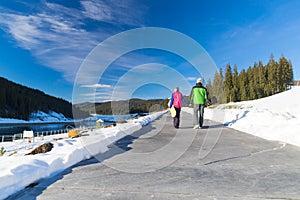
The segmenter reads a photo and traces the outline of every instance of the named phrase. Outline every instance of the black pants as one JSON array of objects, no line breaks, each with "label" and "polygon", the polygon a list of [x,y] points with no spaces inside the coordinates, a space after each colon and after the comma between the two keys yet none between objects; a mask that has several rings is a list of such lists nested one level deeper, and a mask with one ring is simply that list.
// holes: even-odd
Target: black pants
[{"label": "black pants", "polygon": [[180,118],[180,116],[181,108],[178,108],[174,107],[176,111],[176,115],[173,119],[173,124],[175,128],[179,128]]}]

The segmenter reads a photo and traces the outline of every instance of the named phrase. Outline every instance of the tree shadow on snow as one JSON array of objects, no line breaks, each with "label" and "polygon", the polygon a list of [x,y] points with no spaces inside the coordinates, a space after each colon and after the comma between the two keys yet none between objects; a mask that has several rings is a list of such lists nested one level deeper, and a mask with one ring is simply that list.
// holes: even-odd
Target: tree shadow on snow
[{"label": "tree shadow on snow", "polygon": [[244,111],[242,115],[241,116],[238,114],[237,113],[236,118],[231,121],[227,122],[224,123],[225,126],[228,126],[234,124],[241,119],[245,117],[246,117],[246,115],[250,112],[248,111]]}]

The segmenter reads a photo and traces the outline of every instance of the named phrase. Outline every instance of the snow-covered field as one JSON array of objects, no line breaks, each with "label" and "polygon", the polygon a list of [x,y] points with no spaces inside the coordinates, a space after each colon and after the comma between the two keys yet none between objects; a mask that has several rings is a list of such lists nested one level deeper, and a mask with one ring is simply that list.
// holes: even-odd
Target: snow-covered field
[{"label": "snow-covered field", "polygon": [[[162,111],[147,116],[132,120],[129,120],[128,123],[121,124],[117,124],[117,126],[108,128],[101,128],[83,133],[86,135],[78,138],[68,139],[66,134],[55,135],[42,138],[35,138],[34,142],[29,143],[25,140],[10,142],[0,143],[0,148],[3,146],[7,152],[2,156],[0,156],[0,199],[3,199],[10,195],[43,178],[50,177],[75,164],[83,160],[90,158],[94,155],[107,151],[109,145],[125,136],[134,132],[140,129],[166,112],[167,111]],[[28,155],[24,154],[31,152],[36,147],[47,142],[51,142],[54,146],[50,152],[44,154]]]},{"label": "snow-covered field", "polygon": [[[268,97],[256,100],[233,103],[223,104],[211,109],[207,108],[204,115],[206,119],[209,119],[220,122],[229,127],[263,138],[269,140],[279,141],[295,145],[300,147],[300,101],[299,103],[300,95],[300,87],[293,87],[291,90]],[[193,112],[191,108],[182,109],[190,113]]]}]

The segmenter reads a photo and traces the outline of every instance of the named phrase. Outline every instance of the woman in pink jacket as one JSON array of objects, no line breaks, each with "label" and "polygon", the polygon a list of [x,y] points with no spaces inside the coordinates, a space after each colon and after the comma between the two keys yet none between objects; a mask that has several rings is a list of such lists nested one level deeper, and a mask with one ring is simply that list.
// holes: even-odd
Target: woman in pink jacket
[{"label": "woman in pink jacket", "polygon": [[180,114],[181,108],[183,103],[188,105],[188,103],[184,98],[181,92],[179,92],[179,88],[177,87],[175,87],[173,92],[172,95],[169,107],[175,106],[174,107],[176,111],[176,115],[173,119],[173,124],[175,128],[179,128],[180,120]]}]

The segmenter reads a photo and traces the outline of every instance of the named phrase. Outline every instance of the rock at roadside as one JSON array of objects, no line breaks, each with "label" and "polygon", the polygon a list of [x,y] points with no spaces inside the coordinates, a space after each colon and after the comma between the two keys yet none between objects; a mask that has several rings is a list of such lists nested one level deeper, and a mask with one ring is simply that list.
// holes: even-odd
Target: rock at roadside
[{"label": "rock at roadside", "polygon": [[43,144],[36,148],[32,151],[29,153],[24,155],[32,155],[44,153],[51,151],[53,147],[53,144],[49,142],[44,144]]}]

